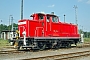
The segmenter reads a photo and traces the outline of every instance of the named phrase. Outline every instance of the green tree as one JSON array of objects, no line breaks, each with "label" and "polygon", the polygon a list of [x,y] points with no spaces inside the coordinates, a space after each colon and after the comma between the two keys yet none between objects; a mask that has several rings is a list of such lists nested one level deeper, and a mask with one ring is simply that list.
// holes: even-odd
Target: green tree
[{"label": "green tree", "polygon": [[79,31],[79,34],[83,33],[84,31],[83,32],[81,28]]},{"label": "green tree", "polygon": [[86,38],[90,38],[90,32],[84,32],[84,37]]},{"label": "green tree", "polygon": [[[12,25],[6,26],[8,25],[0,24],[0,32],[4,30],[11,30],[12,26]],[[18,24],[14,23],[13,23],[13,27],[16,29],[18,26]]]}]

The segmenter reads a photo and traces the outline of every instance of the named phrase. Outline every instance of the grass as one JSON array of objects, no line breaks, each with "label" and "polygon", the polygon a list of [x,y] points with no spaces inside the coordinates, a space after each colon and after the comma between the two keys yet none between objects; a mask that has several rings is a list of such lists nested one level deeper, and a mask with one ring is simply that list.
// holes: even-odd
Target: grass
[{"label": "grass", "polygon": [[84,38],[84,43],[90,43],[90,38]]},{"label": "grass", "polygon": [[0,48],[2,48],[9,45],[9,44],[8,40],[6,40],[0,39]]}]

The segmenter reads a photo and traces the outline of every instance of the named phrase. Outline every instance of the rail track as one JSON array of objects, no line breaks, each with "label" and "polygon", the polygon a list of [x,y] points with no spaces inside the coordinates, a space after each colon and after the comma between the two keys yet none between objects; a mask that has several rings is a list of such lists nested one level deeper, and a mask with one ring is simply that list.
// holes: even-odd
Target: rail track
[{"label": "rail track", "polygon": [[0,51],[0,54],[7,54],[18,53],[23,53],[25,51],[21,51],[13,50],[8,50],[6,51]]},{"label": "rail track", "polygon": [[48,56],[38,57],[34,58],[22,59],[20,60],[65,60],[78,57],[85,56],[86,56],[90,55],[90,50],[88,51],[76,52],[64,54],[56,55]]},{"label": "rail track", "polygon": [[[26,59],[20,59],[23,60],[66,60],[78,57],[86,56],[90,55],[90,50],[88,51],[89,50],[85,51],[77,52],[68,53],[68,52],[64,54],[63,52],[63,54],[55,55],[53,54],[48,56],[48,53],[47,56],[35,57],[30,57],[29,59],[29,57]],[[4,50],[0,51],[0,53],[1,55],[6,54],[16,54],[23,53],[21,54],[25,53],[26,54],[25,52],[34,52],[31,50],[27,50],[29,51],[25,50],[27,51],[23,50],[18,51],[16,48],[15,50],[11,49],[13,50]],[[71,50],[73,48],[76,50],[78,48],[90,47],[90,45],[88,44],[78,47],[72,47],[71,46]],[[47,50],[43,50],[43,52],[50,51],[55,51],[52,49],[45,49]],[[69,48],[61,48],[60,50],[64,51],[63,50],[63,49],[68,50]],[[36,52],[38,52],[37,50]],[[9,48],[10,48],[10,47],[9,46]],[[7,47],[7,49],[8,49],[8,48]],[[56,49],[55,48],[55,50],[56,50]]]},{"label": "rail track", "polygon": [[[15,53],[19,53],[24,52],[24,54],[27,50],[19,50],[21,51],[15,50],[2,50],[1,52],[0,50],[0,54],[6,54]],[[70,48],[81,48],[86,47],[90,47],[90,43],[88,43],[82,46],[76,46],[78,47],[73,46]],[[15,49],[12,47],[4,47],[8,49],[10,48],[11,49]],[[43,51],[48,51],[46,50],[50,51],[53,49],[47,49]],[[59,48],[62,49],[71,49],[69,48]],[[28,50],[29,52],[34,52],[32,50]]]}]

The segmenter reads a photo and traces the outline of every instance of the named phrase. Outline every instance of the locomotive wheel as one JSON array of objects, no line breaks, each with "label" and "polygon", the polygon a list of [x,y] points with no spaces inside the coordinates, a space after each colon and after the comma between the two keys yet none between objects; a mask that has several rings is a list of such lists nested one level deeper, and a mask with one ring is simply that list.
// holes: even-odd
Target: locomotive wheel
[{"label": "locomotive wheel", "polygon": [[71,43],[67,42],[65,46],[66,48],[70,48],[71,47]]},{"label": "locomotive wheel", "polygon": [[18,41],[18,45],[17,50],[20,50],[22,47],[23,42],[22,41]]},{"label": "locomotive wheel", "polygon": [[60,46],[56,45],[52,47],[55,49],[59,49],[59,47]]},{"label": "locomotive wheel", "polygon": [[52,44],[47,45],[48,48],[51,49],[52,49]]},{"label": "locomotive wheel", "polygon": [[39,42],[38,45],[39,50],[44,50],[46,48],[46,44],[41,42]]},{"label": "locomotive wheel", "polygon": [[68,48],[72,47],[71,46],[71,43],[68,43]]}]

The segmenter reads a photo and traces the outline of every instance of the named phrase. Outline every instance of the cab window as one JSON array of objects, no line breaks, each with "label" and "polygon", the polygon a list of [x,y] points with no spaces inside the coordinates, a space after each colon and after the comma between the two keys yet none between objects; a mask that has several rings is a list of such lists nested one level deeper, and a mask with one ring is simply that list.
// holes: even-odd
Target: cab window
[{"label": "cab window", "polygon": [[42,16],[41,14],[39,17],[39,20],[43,20],[44,18],[43,14]]},{"label": "cab window", "polygon": [[52,22],[58,22],[58,17],[53,16],[52,18]]},{"label": "cab window", "polygon": [[50,22],[50,16],[47,16],[47,20],[45,21]]}]

